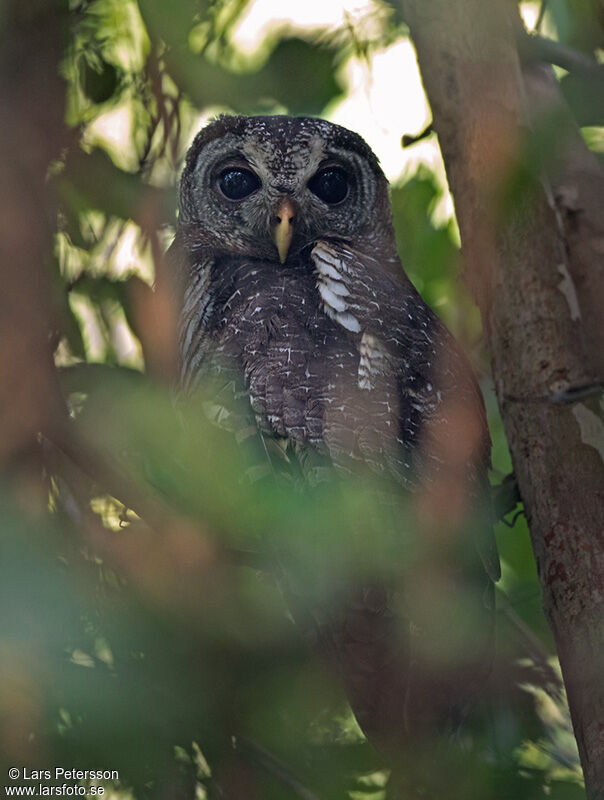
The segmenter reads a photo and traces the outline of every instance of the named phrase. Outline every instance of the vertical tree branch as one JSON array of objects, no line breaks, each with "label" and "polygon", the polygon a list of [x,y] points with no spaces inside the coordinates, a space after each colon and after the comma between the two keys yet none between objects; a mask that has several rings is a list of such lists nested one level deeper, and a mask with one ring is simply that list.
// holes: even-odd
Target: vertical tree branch
[{"label": "vertical tree branch", "polygon": [[0,130],[0,181],[4,189],[0,218],[0,258],[2,265],[2,290],[0,294],[0,372],[2,379],[0,390],[0,469],[22,464],[32,452],[38,430],[54,426],[54,420],[65,413],[53,366],[50,339],[52,325],[50,302],[49,257],[56,220],[56,203],[48,188],[47,173],[50,160],[59,157],[70,138],[64,123],[65,88],[58,71],[67,27],[67,3],[37,1],[28,3],[8,2],[3,10],[2,52],[0,75],[0,106],[5,123]]},{"label": "vertical tree branch", "polygon": [[[575,237],[562,216],[553,186],[543,175],[503,213],[506,183],[517,168],[529,124],[522,71],[515,44],[515,23],[506,0],[431,0],[405,0],[404,6],[433,114],[459,221],[466,272],[480,307],[491,356],[496,390],[530,529],[542,587],[544,606],[556,638],[589,797],[604,799],[604,425],[596,397],[584,397],[601,380],[594,351],[597,324],[583,287],[597,286],[602,274],[601,227],[598,203],[604,180],[597,164],[590,163],[581,180],[581,213],[594,232],[586,247],[586,229]],[[568,166],[578,163],[570,149],[581,150],[571,136],[565,139]],[[582,399],[572,403],[574,390],[583,392]],[[583,150],[583,165],[589,160]]]}]

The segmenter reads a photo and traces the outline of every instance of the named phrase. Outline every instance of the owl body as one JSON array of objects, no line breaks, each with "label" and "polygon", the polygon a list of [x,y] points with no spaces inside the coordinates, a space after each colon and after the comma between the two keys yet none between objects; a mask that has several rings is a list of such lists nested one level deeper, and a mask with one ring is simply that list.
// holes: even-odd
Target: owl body
[{"label": "owl body", "polygon": [[[180,337],[182,389],[187,391],[209,378],[218,386],[228,386],[248,404],[249,418],[239,424],[243,431],[251,422],[263,435],[285,442],[303,465],[320,463],[345,476],[368,468],[404,489],[422,493],[439,486],[470,506],[484,493],[490,445],[482,398],[468,363],[443,324],[422,300],[402,270],[396,250],[386,180],[373,153],[358,135],[322,120],[281,117],[222,117],[199,133],[189,152],[181,183],[179,226],[172,250],[180,266],[183,287]],[[413,619],[395,625],[389,607],[390,589],[357,587],[348,606],[338,608],[327,627],[356,714],[366,731],[409,727],[411,718],[433,717],[421,703],[429,694],[438,713],[464,704],[466,695],[450,674],[426,677],[413,668]],[[470,583],[483,586],[497,578],[498,563],[489,532],[470,569]],[[487,620],[475,661],[482,663],[492,625]],[[470,682],[481,671],[465,669]],[[312,482],[312,468],[305,475]]]},{"label": "owl body", "polygon": [[[390,341],[373,347],[382,349],[371,362],[367,336],[344,327],[324,312],[312,258],[301,258],[289,265],[235,258],[219,259],[210,266],[211,307],[203,326],[205,356],[196,363],[195,378],[203,380],[204,373],[216,376],[222,371],[240,376],[257,423],[263,433],[285,438],[301,448],[309,447],[330,458],[339,471],[354,471],[356,466],[367,464],[377,471],[390,470],[406,483],[415,480],[414,448],[421,425],[422,408],[404,388],[404,383],[419,383],[422,375],[404,376],[398,364],[416,362],[420,347],[410,338],[393,347],[396,330],[390,330]],[[428,369],[434,350],[428,338],[423,337],[425,350],[420,365]],[[386,284],[403,299],[402,288],[387,277]],[[421,322],[412,318],[417,330],[423,330]],[[407,314],[407,326],[412,329]]]}]

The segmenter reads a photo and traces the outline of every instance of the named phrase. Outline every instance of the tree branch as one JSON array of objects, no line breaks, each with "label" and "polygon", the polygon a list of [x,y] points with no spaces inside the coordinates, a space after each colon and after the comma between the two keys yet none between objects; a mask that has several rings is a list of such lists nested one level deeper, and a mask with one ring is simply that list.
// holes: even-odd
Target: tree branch
[{"label": "tree branch", "polygon": [[592,57],[559,42],[533,33],[529,34],[523,28],[518,35],[518,47],[520,56],[525,62],[537,61],[556,65],[570,72],[577,72],[591,75],[595,78],[604,82],[604,68]]},{"label": "tree branch", "polygon": [[[528,519],[547,614],[555,636],[590,800],[604,799],[604,535],[604,424],[595,397],[571,397],[574,388],[601,383],[602,351],[593,344],[602,340],[601,311],[589,296],[602,297],[603,177],[572,125],[565,129],[562,146],[548,173],[535,175],[532,187],[502,214],[504,193],[521,160],[526,134],[531,128],[537,90],[544,103],[557,95],[549,78],[526,90],[516,44],[515,5],[502,0],[462,0],[454,4],[446,0],[405,0],[405,10],[433,114],[459,222],[467,278],[477,297],[491,354],[495,385],[520,491]],[[547,398],[567,395],[569,402],[531,402],[530,398]],[[565,215],[560,206],[561,192],[576,208]]]},{"label": "tree branch", "polygon": [[297,797],[302,798],[302,800],[321,800],[318,796],[304,785],[290,770],[283,762],[263,747],[248,738],[240,736],[236,738],[236,747],[278,780]]}]

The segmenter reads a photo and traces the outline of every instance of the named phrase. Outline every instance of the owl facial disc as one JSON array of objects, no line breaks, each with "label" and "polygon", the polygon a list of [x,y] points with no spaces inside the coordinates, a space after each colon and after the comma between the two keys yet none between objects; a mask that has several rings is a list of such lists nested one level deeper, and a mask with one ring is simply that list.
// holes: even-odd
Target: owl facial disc
[{"label": "owl facial disc", "polygon": [[281,264],[285,262],[292,239],[293,233],[295,214],[295,209],[292,201],[289,197],[285,196],[279,200],[276,208],[275,217],[275,224],[273,230],[273,240],[277,248]]}]

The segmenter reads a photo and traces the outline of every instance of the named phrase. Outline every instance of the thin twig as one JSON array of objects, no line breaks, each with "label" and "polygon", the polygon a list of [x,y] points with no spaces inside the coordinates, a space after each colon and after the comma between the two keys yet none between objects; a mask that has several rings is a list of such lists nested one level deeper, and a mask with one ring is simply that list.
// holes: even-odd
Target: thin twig
[{"label": "thin twig", "polygon": [[512,529],[514,528],[517,521],[521,516],[525,514],[524,507],[516,512],[511,520],[509,521],[502,517],[500,521],[509,528]]},{"label": "thin twig", "polygon": [[521,57],[526,61],[544,61],[558,66],[570,72],[576,72],[590,75],[604,82],[604,67],[598,63],[596,59],[588,55],[547,37],[536,34],[530,34],[523,30],[519,36],[518,46]]},{"label": "thin twig", "polygon": [[416,135],[404,134],[401,141],[403,148],[406,148],[428,137],[432,133],[434,132],[433,124],[434,123],[430,122],[423,131]]},{"label": "thin twig", "polygon": [[545,15],[547,8],[547,0],[542,0],[539,11],[538,16],[533,29],[533,32],[538,32],[541,28]]},{"label": "thin twig", "polygon": [[263,747],[255,742],[247,738],[238,736],[236,739],[236,747],[241,751],[248,754],[254,762],[258,764],[275,777],[302,800],[321,800],[318,796],[304,785],[289,769],[283,762]]},{"label": "thin twig", "polygon": [[520,395],[504,394],[503,399],[504,403],[510,402],[517,403],[547,403],[557,405],[569,405],[604,393],[604,382],[595,382],[588,384],[568,388],[560,391],[545,395]]}]

